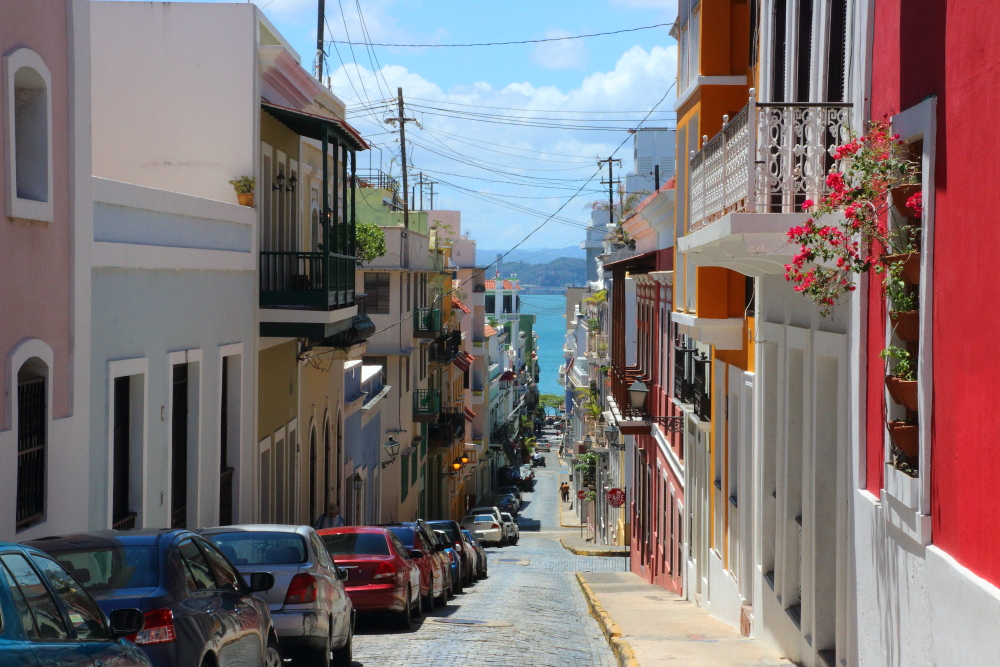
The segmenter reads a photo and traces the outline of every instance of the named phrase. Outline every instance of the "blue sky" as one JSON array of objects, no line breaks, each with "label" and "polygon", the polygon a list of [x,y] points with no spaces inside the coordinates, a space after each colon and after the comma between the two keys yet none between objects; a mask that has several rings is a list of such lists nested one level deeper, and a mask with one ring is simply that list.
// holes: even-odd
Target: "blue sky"
[{"label": "blue sky", "polygon": [[[676,78],[676,44],[664,28],[548,44],[466,48],[374,48],[373,53],[362,46],[329,46],[327,63],[333,89],[349,106],[348,120],[382,150],[373,152],[373,162],[388,170],[391,156],[399,153],[398,135],[380,121],[390,113],[378,105],[401,85],[409,102],[407,114],[419,118],[422,127],[407,126],[408,153],[414,168],[437,180],[435,207],[462,210],[463,229],[479,241],[480,248],[510,248],[542,221],[536,213],[554,213],[596,171],[596,157],[605,156],[629,136],[623,129],[636,125],[663,96]],[[674,21],[677,0],[618,0],[467,2],[442,0],[326,0],[327,22],[334,38],[361,41],[360,6],[371,42],[431,44],[522,40],[617,30]],[[317,0],[253,0],[300,54],[304,66],[310,70],[315,49]],[[570,224],[550,222],[521,247],[550,248],[579,243],[584,231]],[[589,220],[589,204],[607,190],[596,179],[564,207],[559,217],[583,224]],[[646,124],[673,127],[673,90]],[[456,111],[490,114],[488,123],[455,117]],[[626,172],[631,168],[631,139],[618,152]],[[620,130],[563,129],[566,124],[616,127]],[[524,127],[543,118],[559,128]],[[511,210],[510,204],[531,210]]]}]

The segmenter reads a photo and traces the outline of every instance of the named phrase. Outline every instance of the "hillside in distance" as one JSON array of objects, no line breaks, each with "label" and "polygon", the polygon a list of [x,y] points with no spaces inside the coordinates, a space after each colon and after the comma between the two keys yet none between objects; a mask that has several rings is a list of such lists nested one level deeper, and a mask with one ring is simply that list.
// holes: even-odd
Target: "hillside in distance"
[{"label": "hillside in distance", "polygon": [[[517,276],[525,293],[562,293],[567,285],[574,285],[578,286],[586,284],[586,260],[577,258],[560,257],[543,264],[504,261],[501,271],[502,277]],[[488,271],[486,275],[490,275],[493,271]]]},{"label": "hillside in distance", "polygon": [[[504,258],[503,262],[521,262],[533,264],[544,264],[560,257],[576,258],[585,259],[585,251],[576,245],[559,248],[515,248]],[[477,248],[476,257],[476,265],[483,266],[488,265],[494,262],[498,254],[503,254],[510,249],[499,249]]]}]

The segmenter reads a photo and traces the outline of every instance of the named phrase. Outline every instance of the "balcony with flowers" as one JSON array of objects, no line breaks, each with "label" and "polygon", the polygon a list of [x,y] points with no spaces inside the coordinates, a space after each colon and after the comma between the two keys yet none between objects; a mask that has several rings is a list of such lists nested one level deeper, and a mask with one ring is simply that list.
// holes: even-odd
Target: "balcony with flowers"
[{"label": "balcony with flowers", "polygon": [[838,103],[759,103],[752,88],[748,104],[731,119],[724,115],[722,130],[710,139],[706,136],[701,150],[690,155],[689,222],[685,236],[677,241],[678,250],[699,266],[726,267],[749,276],[781,274],[793,251],[788,244],[785,232],[808,219],[801,209],[806,201],[818,201],[831,190],[827,175],[838,170],[840,161],[835,149],[849,139],[851,104]]}]

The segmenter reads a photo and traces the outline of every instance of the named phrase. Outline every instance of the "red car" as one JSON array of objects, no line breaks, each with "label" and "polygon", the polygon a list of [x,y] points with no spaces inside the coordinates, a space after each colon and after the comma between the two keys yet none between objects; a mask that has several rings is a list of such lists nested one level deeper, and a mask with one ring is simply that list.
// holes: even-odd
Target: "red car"
[{"label": "red car", "polygon": [[346,571],[345,589],[355,609],[360,612],[389,612],[395,615],[403,630],[412,628],[412,618],[421,615],[421,572],[414,559],[424,555],[419,552],[410,553],[391,531],[383,527],[361,526],[348,526],[317,531],[337,566]]}]

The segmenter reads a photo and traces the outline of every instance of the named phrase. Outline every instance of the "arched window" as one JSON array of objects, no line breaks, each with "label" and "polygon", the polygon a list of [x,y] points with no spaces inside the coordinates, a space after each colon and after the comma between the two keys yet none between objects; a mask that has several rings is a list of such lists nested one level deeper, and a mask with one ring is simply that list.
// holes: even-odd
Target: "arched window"
[{"label": "arched window", "polygon": [[48,367],[44,361],[37,357],[31,357],[21,365],[17,374],[17,477],[16,500],[16,528],[25,528],[43,519],[45,515],[47,422],[47,389]]},{"label": "arched window", "polygon": [[8,216],[15,218],[52,222],[53,216],[51,85],[51,74],[38,54],[23,47],[5,56],[5,99],[8,140],[7,166],[9,177]]}]

